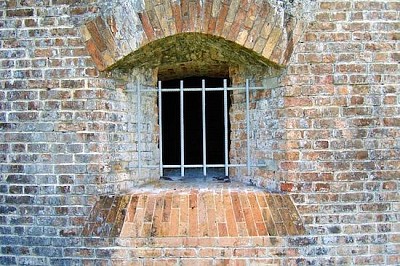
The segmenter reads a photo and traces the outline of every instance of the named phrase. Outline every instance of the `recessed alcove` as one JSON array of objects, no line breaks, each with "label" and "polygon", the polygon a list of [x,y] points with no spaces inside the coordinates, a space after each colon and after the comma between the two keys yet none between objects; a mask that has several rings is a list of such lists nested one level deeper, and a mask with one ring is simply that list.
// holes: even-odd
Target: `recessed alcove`
[{"label": "recessed alcove", "polygon": [[[232,177],[238,181],[264,186],[267,179],[269,187],[275,189],[275,185],[269,185],[276,169],[275,157],[273,134],[266,135],[264,131],[270,133],[276,129],[267,126],[276,119],[274,107],[279,103],[270,91],[277,86],[277,78],[282,72],[279,67],[256,53],[238,44],[220,37],[199,33],[182,33],[154,41],[133,52],[112,67],[130,78],[127,88],[132,101],[129,108],[132,140],[138,150],[132,149],[127,156],[134,159],[128,163],[130,171],[129,178],[140,183],[151,182],[160,177],[214,177],[221,178]],[[202,126],[202,89],[203,85],[205,89],[205,122]],[[180,136],[181,122],[181,114],[184,118],[184,136]],[[266,114],[265,106],[272,107]],[[180,151],[184,141],[184,152]],[[160,110],[160,100],[163,104]],[[203,142],[203,135],[207,136]]]}]

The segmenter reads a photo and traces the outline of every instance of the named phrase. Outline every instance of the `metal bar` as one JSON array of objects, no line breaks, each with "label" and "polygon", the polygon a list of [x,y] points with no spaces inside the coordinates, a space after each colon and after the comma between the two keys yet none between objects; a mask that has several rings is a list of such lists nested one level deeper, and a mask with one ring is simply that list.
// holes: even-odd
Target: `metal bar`
[{"label": "metal bar", "polygon": [[[203,164],[196,164],[194,165],[184,165],[184,168],[203,168]],[[166,165],[163,167],[168,168],[178,168],[181,166],[179,165]]]},{"label": "metal bar", "polygon": [[205,88],[205,81],[203,78],[202,83],[202,123],[203,141],[203,175],[206,176],[207,174],[207,170],[206,166],[207,162],[206,163],[207,158],[206,151],[207,153],[206,146],[206,107]]},{"label": "metal bar", "polygon": [[[180,92],[180,88],[167,88],[169,89],[164,88],[163,90],[163,94],[165,92]],[[235,90],[239,91],[241,90],[245,91],[246,89],[246,87],[229,87],[228,86],[227,91],[231,91]],[[200,92],[204,89],[200,88],[184,88],[184,91],[195,92]],[[223,86],[222,88],[205,88],[205,90],[206,92],[211,91],[224,91],[224,90]],[[251,90],[265,90],[268,88],[262,87],[251,87]],[[157,89],[153,89],[149,88],[142,92],[156,92],[158,91],[158,87]]]},{"label": "metal bar", "polygon": [[163,176],[163,148],[162,122],[162,90],[161,81],[159,81],[158,84],[158,107],[159,125],[159,153],[160,151],[159,158],[160,162],[159,163],[160,176]]},{"label": "metal bar", "polygon": [[138,175],[140,179],[141,173],[141,98],[140,93],[141,93],[139,80],[138,82],[137,80],[137,141],[138,159]]},{"label": "metal bar", "polygon": [[[186,168],[203,168],[203,165],[201,164],[188,164],[183,166]],[[212,167],[222,168],[225,167],[225,164],[207,164],[206,166],[211,168]],[[166,164],[168,165],[163,165],[165,169],[166,168],[178,168],[182,165],[178,164],[171,164],[173,165]],[[247,167],[247,164],[228,164],[228,167]],[[254,167],[256,166],[251,166]]]},{"label": "metal bar", "polygon": [[[208,168],[222,168],[226,165],[222,164],[209,164],[205,166]],[[163,169],[178,168],[180,168],[180,165],[163,165]],[[247,164],[228,164],[228,167],[247,167]],[[204,166],[201,164],[199,165],[184,165],[185,168],[201,168]],[[141,168],[157,168],[160,166],[158,165],[142,165]],[[253,168],[256,167],[263,167],[267,166],[264,164],[260,164],[262,165],[251,165],[249,166]]]},{"label": "metal bar", "polygon": [[229,160],[228,155],[228,109],[227,90],[227,81],[225,78],[223,82],[224,90],[224,152],[225,176],[229,176],[228,167]]},{"label": "metal bar", "polygon": [[184,95],[183,80],[181,80],[180,83],[180,129],[181,135],[180,133],[181,143],[180,147],[181,149],[181,175],[183,178],[185,170],[184,165],[185,165],[184,154],[185,150],[184,135]]},{"label": "metal bar", "polygon": [[250,175],[250,126],[249,105],[249,81],[250,80],[246,79],[246,123],[247,147],[247,174]]}]

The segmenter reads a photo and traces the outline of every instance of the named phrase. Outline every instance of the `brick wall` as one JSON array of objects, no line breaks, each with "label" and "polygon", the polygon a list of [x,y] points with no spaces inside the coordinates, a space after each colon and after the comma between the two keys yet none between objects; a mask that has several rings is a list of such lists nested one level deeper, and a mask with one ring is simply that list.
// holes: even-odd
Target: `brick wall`
[{"label": "brick wall", "polygon": [[[63,253],[63,247],[80,245],[78,238],[84,221],[97,196],[101,194],[125,190],[131,186],[143,182],[138,176],[136,168],[131,165],[137,153],[136,117],[131,114],[136,108],[135,79],[128,80],[123,74],[115,73],[116,79],[99,73],[87,52],[78,25],[98,10],[92,3],[77,3],[70,1],[1,1],[0,59],[1,65],[0,85],[1,159],[0,165],[1,187],[1,264],[59,264],[58,260],[50,261],[49,257],[71,256]],[[134,93],[126,93],[127,83],[134,83]],[[144,148],[149,137],[144,132],[142,139]],[[154,121],[144,114],[144,121]],[[149,177],[144,170],[142,177]],[[152,154],[146,157],[151,159]]]},{"label": "brick wall", "polygon": [[[331,255],[342,256],[345,264],[399,264],[398,248],[398,237],[399,179],[399,145],[398,117],[399,95],[398,33],[393,30],[398,26],[399,4],[392,1],[324,1],[319,3],[319,8],[315,15],[315,21],[310,24],[297,48],[287,69],[288,72],[283,81],[285,85],[283,122],[286,129],[285,148],[288,154],[293,154],[292,159],[287,158],[281,161],[283,189],[293,192],[300,211],[309,227],[310,233],[320,236],[320,242],[334,245],[327,254]],[[343,242],[339,241],[341,237],[348,238]],[[351,258],[353,254],[357,254],[357,258]]]},{"label": "brick wall", "polygon": [[[261,7],[237,2],[205,1],[203,7],[195,1],[172,2],[171,10],[139,1],[121,1],[9,0],[0,2],[0,233],[0,265],[67,265],[120,263],[127,258],[137,263],[172,264],[192,264],[200,261],[215,265],[258,264],[350,264],[395,265],[400,263],[399,224],[399,59],[399,4],[395,1],[315,1],[315,12],[307,9],[308,2],[301,6],[299,14],[288,10],[302,1],[272,1],[268,12]],[[282,74],[276,82],[269,75],[252,77],[253,84],[262,84],[268,89],[251,99],[253,123],[264,123],[253,133],[258,139],[253,145],[257,159],[269,164],[268,168],[255,170],[252,177],[258,185],[290,193],[306,226],[307,235],[297,237],[229,239],[213,240],[199,239],[138,239],[135,247],[121,239],[79,237],[84,222],[98,195],[121,192],[153,176],[151,170],[140,177],[134,168],[137,151],[136,109],[136,94],[129,92],[139,78],[140,85],[151,85],[154,81],[153,73],[113,71],[100,72],[149,42],[189,30],[216,35],[248,48],[267,63],[282,67]],[[156,132],[155,98],[149,97],[142,111],[147,123],[143,132],[150,164],[157,161],[154,144],[157,140]],[[267,22],[277,28],[261,27],[252,15],[245,19],[244,10],[267,17]],[[232,67],[229,75],[238,82],[255,68],[236,70]],[[246,36],[260,37],[258,42],[242,43]],[[158,21],[159,14],[165,11],[169,19]],[[260,29],[269,29],[270,35],[261,36]],[[286,19],[283,10],[296,19]],[[165,28],[175,21],[175,29]]]}]

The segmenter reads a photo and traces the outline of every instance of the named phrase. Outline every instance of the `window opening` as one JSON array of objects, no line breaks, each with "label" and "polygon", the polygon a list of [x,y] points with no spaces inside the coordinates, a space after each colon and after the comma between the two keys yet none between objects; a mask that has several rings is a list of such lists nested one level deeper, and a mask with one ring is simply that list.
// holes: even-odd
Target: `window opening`
[{"label": "window opening", "polygon": [[[136,90],[137,94],[137,134],[138,162],[137,166],[139,176],[142,168],[159,168],[160,176],[164,176],[164,169],[180,168],[180,176],[185,177],[185,169],[190,168],[199,168],[203,169],[203,176],[207,176],[207,168],[224,168],[224,179],[228,176],[229,168],[234,168],[247,167],[247,175],[250,175],[250,171],[251,167],[265,167],[265,164],[251,164],[250,143],[250,90],[264,90],[265,87],[250,87],[247,79],[244,87],[228,87],[227,80],[223,80],[223,87],[211,88],[206,88],[203,80],[201,88],[184,88],[184,80],[180,80],[179,88],[166,88],[162,89],[162,83],[160,80],[157,88],[146,88],[144,91],[138,82]],[[207,163],[207,145],[203,145],[203,160],[202,164],[187,164],[185,161],[185,149],[187,142],[185,145],[185,119],[184,114],[185,98],[184,96],[185,92],[201,92],[202,98],[202,126],[203,136],[207,135],[206,124],[206,112],[205,95],[209,92],[219,92],[223,91],[224,107],[224,164],[217,164]],[[141,93],[158,92],[159,132],[159,141],[160,157],[159,166],[143,164],[143,159],[141,155],[142,148],[141,131],[142,127],[141,106]],[[180,161],[178,165],[173,165],[164,164],[163,155],[163,125],[162,121],[163,111],[163,93],[179,92],[179,116],[180,140],[179,144],[180,148]],[[233,164],[229,163],[229,139],[230,133],[229,120],[228,96],[231,91],[243,91],[245,99],[244,106],[246,114],[245,120],[246,136],[246,158],[242,158],[243,163],[239,163]],[[201,142],[206,144],[206,141]]]},{"label": "window opening", "polygon": [[[224,172],[225,157],[229,157],[225,152],[225,136],[227,144],[227,154],[229,151],[230,138],[229,129],[229,111],[230,101],[229,92],[226,90],[226,108],[224,105],[224,91],[220,90],[224,87],[224,78],[196,77],[192,77],[181,80],[174,80],[162,81],[161,86],[162,96],[161,100],[162,104],[161,110],[162,116],[162,167],[163,175],[169,177],[179,177],[192,178],[210,176],[214,177],[216,176],[223,177],[228,174]],[[180,91],[166,91],[169,89],[175,89],[180,88],[183,82],[183,112],[184,122],[183,139],[181,135],[180,118],[181,98]],[[184,167],[184,172],[182,175],[180,166],[182,158],[188,168]],[[216,91],[207,91],[214,88],[221,88]],[[228,132],[225,133],[225,118]],[[185,145],[184,149],[181,149],[182,143],[182,139]],[[208,89],[203,93],[200,88]],[[164,167],[167,166],[179,166],[174,168]],[[189,90],[198,88],[195,92]],[[205,164],[212,167],[204,167]],[[203,100],[205,110],[203,110]],[[182,152],[184,153],[183,159]]]}]

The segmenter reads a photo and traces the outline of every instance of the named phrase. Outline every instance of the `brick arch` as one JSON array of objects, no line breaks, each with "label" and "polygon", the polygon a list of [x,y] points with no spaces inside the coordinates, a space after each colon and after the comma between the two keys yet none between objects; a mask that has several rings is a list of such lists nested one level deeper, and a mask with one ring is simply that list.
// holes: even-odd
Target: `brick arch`
[{"label": "brick arch", "polygon": [[147,69],[155,69],[159,79],[163,80],[184,78],[194,76],[223,77],[229,76],[229,70],[241,66],[245,66],[253,69],[258,67],[264,70],[264,73],[272,73],[279,71],[279,67],[254,52],[231,41],[212,35],[200,33],[181,33],[153,41],[136,50],[114,64],[111,68],[118,68],[124,70],[128,70],[137,67]]},{"label": "brick arch", "polygon": [[[286,65],[299,38],[306,24],[301,8],[297,7],[297,13],[290,12],[289,5],[294,0],[284,0],[280,1],[268,0],[261,1],[255,0],[240,1],[236,0],[208,0],[204,1],[198,0],[191,1],[187,0],[145,1],[117,1],[113,1],[113,7],[103,14],[85,23],[81,29],[87,49],[98,69],[102,71],[113,68],[120,60],[150,43],[161,39],[183,33],[200,33],[215,36],[237,44],[253,52],[273,65],[282,66]],[[300,0],[296,5],[302,5]],[[303,6],[308,3],[304,0]]]}]

